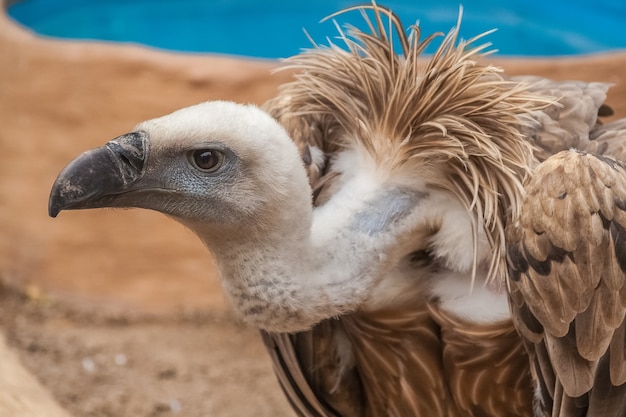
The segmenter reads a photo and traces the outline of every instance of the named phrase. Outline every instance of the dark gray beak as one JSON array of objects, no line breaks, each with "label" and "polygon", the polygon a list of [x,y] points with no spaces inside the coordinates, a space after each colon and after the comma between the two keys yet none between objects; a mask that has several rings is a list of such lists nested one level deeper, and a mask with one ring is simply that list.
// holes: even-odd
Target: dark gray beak
[{"label": "dark gray beak", "polygon": [[61,172],[54,183],[50,194],[48,211],[51,217],[56,217],[60,211],[65,210],[107,207],[115,207],[116,196],[120,195],[132,190],[133,186],[143,175],[148,150],[149,142],[147,133],[139,131],[120,136],[112,140],[105,145],[85,152],[72,161]]}]

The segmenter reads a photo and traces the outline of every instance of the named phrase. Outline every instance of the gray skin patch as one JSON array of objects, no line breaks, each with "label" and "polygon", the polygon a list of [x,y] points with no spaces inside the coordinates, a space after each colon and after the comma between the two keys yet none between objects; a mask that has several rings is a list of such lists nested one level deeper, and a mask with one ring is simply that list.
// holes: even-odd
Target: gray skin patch
[{"label": "gray skin patch", "polygon": [[363,209],[356,214],[350,227],[350,230],[359,231],[365,233],[370,236],[375,236],[382,232],[386,231],[394,224],[400,221],[408,215],[420,202],[420,201],[428,196],[428,192],[422,192],[403,187],[384,191],[375,199],[367,203]]}]

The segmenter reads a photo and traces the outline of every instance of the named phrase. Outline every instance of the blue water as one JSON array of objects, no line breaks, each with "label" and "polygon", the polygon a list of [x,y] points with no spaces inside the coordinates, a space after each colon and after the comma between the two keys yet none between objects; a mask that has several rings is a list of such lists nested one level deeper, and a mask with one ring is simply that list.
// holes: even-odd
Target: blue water
[{"label": "blue water", "polygon": [[[311,45],[304,30],[318,43],[327,44],[327,37],[334,38],[337,32],[332,22],[319,23],[320,19],[342,8],[363,2],[358,0],[323,0],[317,1],[271,0],[24,0],[9,7],[8,12],[12,18],[40,34],[53,37],[139,43],[168,50],[215,53],[266,58],[277,58],[290,56]],[[467,38],[494,28],[499,29],[488,38],[500,55],[515,56],[550,56],[594,53],[626,48],[626,0],[514,0],[506,2],[493,0],[463,0],[464,13],[461,35]],[[378,0],[398,13],[406,26],[419,20],[424,34],[439,31],[448,31],[456,23],[460,0]],[[335,19],[342,25],[349,23],[360,25],[362,19],[357,11]]]}]

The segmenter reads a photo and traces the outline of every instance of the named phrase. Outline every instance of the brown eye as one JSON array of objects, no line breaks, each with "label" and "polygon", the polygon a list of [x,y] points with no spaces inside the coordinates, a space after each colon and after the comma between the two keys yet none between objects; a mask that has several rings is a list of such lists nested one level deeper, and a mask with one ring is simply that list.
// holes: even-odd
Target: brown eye
[{"label": "brown eye", "polygon": [[213,149],[202,149],[191,152],[191,160],[196,167],[202,171],[211,173],[219,169],[222,164],[224,157],[223,153],[217,150]]}]

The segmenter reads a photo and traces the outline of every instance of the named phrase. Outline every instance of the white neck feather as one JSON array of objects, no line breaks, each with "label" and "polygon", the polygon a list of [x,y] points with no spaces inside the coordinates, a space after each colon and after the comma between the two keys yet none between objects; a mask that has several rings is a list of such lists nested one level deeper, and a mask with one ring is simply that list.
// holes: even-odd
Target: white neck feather
[{"label": "white neck feather", "polygon": [[244,234],[215,237],[214,230],[203,229],[203,225],[189,225],[199,236],[214,254],[223,279],[223,287],[235,308],[245,321],[257,327],[276,332],[291,332],[305,330],[322,320],[355,310],[365,301],[378,281],[398,260],[412,249],[398,241],[399,236],[411,235],[404,230],[408,224],[417,224],[415,220],[407,221],[419,203],[420,193],[405,187],[385,188],[368,178],[351,180],[324,206],[313,211],[308,186],[296,186],[293,191],[302,194],[285,201],[285,207],[275,207],[274,224],[258,233],[245,229]]}]

